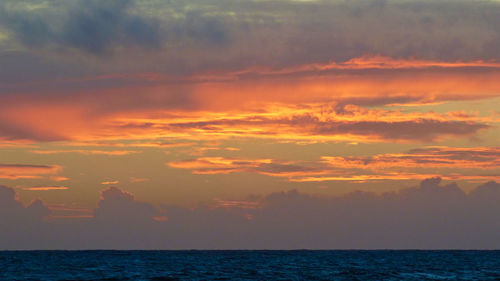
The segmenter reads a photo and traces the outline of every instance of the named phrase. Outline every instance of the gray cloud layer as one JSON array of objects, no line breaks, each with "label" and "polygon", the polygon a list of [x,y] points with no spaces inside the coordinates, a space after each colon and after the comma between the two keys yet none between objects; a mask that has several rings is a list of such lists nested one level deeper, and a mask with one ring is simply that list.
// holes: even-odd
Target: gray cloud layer
[{"label": "gray cloud layer", "polygon": [[114,0],[112,1],[78,1],[67,9],[65,17],[61,26],[54,28],[54,23],[43,13],[39,14],[35,12],[17,11],[9,12],[4,8],[0,10],[0,17],[3,23],[19,41],[24,46],[30,48],[39,48],[49,46],[57,48],[62,47],[72,47],[91,54],[98,55],[104,54],[111,48],[118,46],[134,46],[159,47],[158,23],[125,12],[131,1],[127,0]]},{"label": "gray cloud layer", "polygon": [[21,49],[26,55],[35,54],[42,57],[49,56],[63,65],[75,60],[87,67],[95,64],[94,60],[81,59],[81,55],[116,58],[105,63],[99,62],[99,67],[111,70],[129,68],[174,73],[189,73],[211,69],[235,70],[255,65],[262,65],[278,68],[301,64],[343,61],[366,54],[377,54],[398,58],[415,58],[446,61],[469,60],[497,60],[500,47],[500,3],[490,1],[348,1],[248,1],[244,0],[162,1],[119,0],[107,1],[66,1],[52,0],[41,2],[4,0],[0,6],[0,31],[7,33],[14,40],[0,41],[0,49]]},{"label": "gray cloud layer", "polygon": [[[14,191],[6,187],[0,187],[1,215],[0,223],[5,230],[0,233],[0,249],[97,248],[129,249],[142,248],[165,249],[206,248],[211,249],[244,248],[288,249],[293,248],[444,248],[500,248],[498,237],[500,233],[500,225],[498,221],[500,193],[500,184],[493,182],[482,184],[469,194],[464,193],[456,184],[440,185],[440,178],[423,180],[419,187],[378,195],[372,193],[356,192],[340,197],[315,197],[292,191],[272,194],[259,200],[262,208],[248,208],[252,204],[242,204],[238,207],[227,208],[223,207],[215,208],[200,207],[192,210],[176,207],[166,207],[160,210],[149,204],[136,201],[132,195],[115,188],[105,190],[92,219],[44,222],[39,219],[49,212],[39,200],[25,208],[16,200]],[[167,215],[169,221],[157,221],[152,218]]]}]

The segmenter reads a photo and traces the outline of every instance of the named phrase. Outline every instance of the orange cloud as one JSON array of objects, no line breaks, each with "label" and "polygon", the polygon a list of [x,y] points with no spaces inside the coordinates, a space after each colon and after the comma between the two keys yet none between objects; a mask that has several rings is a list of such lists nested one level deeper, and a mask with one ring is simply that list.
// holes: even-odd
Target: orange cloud
[{"label": "orange cloud", "polygon": [[57,182],[61,181],[65,181],[70,179],[69,178],[61,176],[51,176],[50,179]]},{"label": "orange cloud", "polygon": [[43,177],[54,175],[62,170],[62,166],[52,165],[38,165],[16,164],[0,164],[0,178],[7,179],[13,179],[11,180],[20,179],[37,179]]},{"label": "orange cloud", "polygon": [[35,187],[23,188],[23,190],[34,191],[43,191],[60,190],[66,190],[70,188],[63,186],[43,186],[41,187]]},{"label": "orange cloud", "polygon": [[196,145],[197,144],[192,142],[172,141],[149,141],[146,140],[142,141],[128,142],[106,141],[100,141],[86,142],[74,141],[65,143],[65,145],[76,146],[89,146],[110,147],[141,147],[150,148],[148,147],[157,148],[171,148],[184,147]]},{"label": "orange cloud", "polygon": [[336,168],[354,168],[375,170],[401,168],[448,168],[471,169],[496,169],[500,168],[500,148],[494,147],[462,148],[438,147],[428,147],[430,148],[417,149],[413,150],[408,153],[394,154],[381,154],[372,156],[360,157],[355,156],[339,157],[322,157],[325,163]]},{"label": "orange cloud", "polygon": [[11,140],[2,140],[1,136],[0,135],[0,140],[1,140],[0,144],[0,148],[28,148],[35,147],[32,141],[22,140],[13,141]]},{"label": "orange cloud", "polygon": [[[29,97],[25,100],[19,96],[17,102],[15,97],[0,99],[0,112],[0,135],[4,139],[8,140],[33,141],[46,141],[65,140],[72,139],[84,132],[95,129],[95,124],[89,115],[84,105],[78,103],[62,104],[57,101],[44,101]],[[7,130],[2,124],[3,120],[8,120],[8,125]]]},{"label": "orange cloud", "polygon": [[130,182],[134,183],[139,182],[144,182],[150,180],[146,178],[142,178],[130,177]]},{"label": "orange cloud", "polygon": [[298,108],[288,107],[274,107],[260,113],[251,113],[206,114],[197,118],[175,119],[139,119],[127,118],[116,122],[115,129],[129,132],[137,136],[155,134],[174,136],[181,138],[206,139],[237,137],[243,137],[326,141],[373,142],[390,140],[403,142],[440,140],[444,138],[470,136],[484,129],[490,128],[489,122],[494,121],[490,118],[473,116],[461,116],[431,112],[423,113],[408,113],[395,110],[371,110],[352,105],[339,107],[322,105],[304,105]]},{"label": "orange cloud", "polygon": [[299,165],[291,161],[286,162],[269,159],[244,159],[217,157],[202,157],[197,159],[171,162],[166,163],[167,166],[174,168],[187,169],[192,170],[194,174],[227,174],[237,172],[251,172],[270,176],[281,177],[291,177],[305,175],[312,175],[323,174],[326,172],[319,167]]},{"label": "orange cloud", "polygon": [[188,150],[183,151],[193,156],[201,156],[205,154],[206,152],[211,151],[236,151],[240,150],[239,148],[231,147],[211,146],[207,147],[194,147]]},{"label": "orange cloud", "polygon": [[170,167],[190,170],[195,174],[226,174],[238,172],[248,172],[277,177],[282,177],[293,182],[351,181],[352,182],[362,182],[380,180],[421,180],[426,178],[439,177],[451,180],[498,180],[500,175],[483,173],[484,169],[494,170],[500,168],[500,148],[490,147],[460,148],[438,147],[430,147],[421,149],[416,149],[407,153],[393,154],[383,154],[371,156],[323,156],[320,161],[312,162],[282,161],[274,159],[244,159],[217,157],[203,157],[190,160],[176,161],[165,164]]},{"label": "orange cloud", "polygon": [[257,167],[263,163],[270,163],[273,161],[270,159],[254,159],[250,160],[244,159],[233,159],[221,157],[204,157],[191,160],[168,162],[167,165],[173,168],[188,169],[193,170],[193,173],[198,174],[226,174],[234,172],[240,172],[247,171],[248,169]]},{"label": "orange cloud", "polygon": [[191,100],[195,100],[206,109],[211,109],[217,111],[234,110],[256,110],[266,107],[270,104],[277,104],[294,105],[308,103],[327,103],[350,104],[362,106],[371,106],[393,104],[425,104],[459,100],[474,100],[497,97],[500,90],[500,68],[486,71],[464,71],[430,70],[408,71],[398,70],[368,71],[364,73],[327,73],[323,75],[316,73],[295,77],[269,77],[237,80],[230,82],[206,83],[194,85]]},{"label": "orange cloud", "polygon": [[113,180],[115,181],[105,181],[101,182],[101,184],[106,185],[112,185],[117,184],[120,182],[117,180]]},{"label": "orange cloud", "polygon": [[113,151],[93,150],[33,150],[29,152],[31,152],[37,154],[49,154],[70,153],[75,153],[87,155],[101,155],[116,156],[120,156],[134,154],[141,153],[141,151],[118,150]]},{"label": "orange cloud", "polygon": [[496,147],[479,147],[465,148],[443,147],[429,147],[420,149],[415,149],[405,153],[380,154],[371,156],[327,156],[321,157],[323,163],[335,170],[331,172],[326,176],[308,176],[290,179],[291,181],[302,182],[345,181],[355,181],[360,182],[378,180],[418,180],[435,177],[452,180],[498,180],[500,175],[493,173],[487,174],[482,170],[498,170],[500,166],[500,149]]},{"label": "orange cloud", "polygon": [[[210,80],[220,80],[220,81],[239,78],[251,75],[270,76],[300,74],[309,74],[312,72],[319,75],[336,70],[394,70],[420,70],[425,69],[429,70],[442,69],[461,69],[473,68],[500,69],[500,63],[492,61],[490,62],[480,60],[476,61],[452,62],[433,61],[429,60],[407,59],[396,59],[389,57],[377,55],[367,55],[353,58],[345,62],[315,63],[295,66],[279,69],[273,69],[265,67],[253,67],[233,72],[217,74],[213,72],[209,75],[202,75],[198,76],[199,81]],[[150,81],[154,75],[156,80],[161,80],[162,75],[155,75],[149,74],[149,76],[141,76],[144,78],[149,77]]]},{"label": "orange cloud", "polygon": [[[345,140],[355,137],[353,141],[384,140],[438,140],[443,136],[471,136],[489,125],[484,117],[457,114],[451,115],[429,112],[418,114],[405,111],[373,110],[366,109],[384,105],[413,106],[444,103],[448,101],[475,100],[498,97],[500,90],[500,69],[496,63],[482,62],[448,62],[386,59],[379,57],[365,57],[338,64],[311,67],[315,71],[294,75],[283,75],[243,76],[234,80],[177,83],[166,81],[151,85],[136,85],[132,87],[118,87],[90,92],[68,92],[40,96],[39,94],[7,95],[0,97],[0,138],[11,141],[21,140],[30,141],[66,140],[87,143],[120,140],[121,146],[152,147],[174,147],[192,145],[179,140],[203,140],[203,136],[212,138],[241,137],[278,138],[282,139],[315,138],[330,140]],[[141,140],[168,138],[173,142],[141,142]],[[431,128],[427,134],[423,127]],[[375,133],[365,128],[374,128]],[[490,118],[490,122],[499,122]]]},{"label": "orange cloud", "polygon": [[147,84],[158,83],[196,83],[229,82],[237,80],[271,77],[274,78],[283,77],[287,77],[291,75],[299,76],[320,75],[330,74],[334,71],[387,70],[407,70],[448,71],[456,69],[464,71],[477,69],[492,70],[500,69],[500,63],[493,61],[485,61],[481,60],[473,61],[440,61],[409,59],[397,59],[385,56],[368,54],[343,62],[315,63],[284,67],[277,69],[264,66],[256,66],[244,68],[236,71],[224,71],[212,70],[199,72],[189,76],[174,75],[161,73],[149,72],[133,74],[115,74],[85,77],[79,78],[58,80],[58,82],[87,82],[111,80],[121,80],[123,84],[128,82],[136,84],[140,82]]},{"label": "orange cloud", "polygon": [[450,180],[465,180],[474,181],[481,180],[492,181],[496,181],[500,180],[500,175],[471,175],[449,174],[428,174],[406,173],[391,173],[387,174],[367,175],[366,174],[351,176],[335,176],[315,177],[311,177],[293,178],[288,181],[295,182],[313,182],[336,181],[366,182],[370,181],[385,180],[420,180],[425,179],[431,177],[439,177],[443,179]]}]

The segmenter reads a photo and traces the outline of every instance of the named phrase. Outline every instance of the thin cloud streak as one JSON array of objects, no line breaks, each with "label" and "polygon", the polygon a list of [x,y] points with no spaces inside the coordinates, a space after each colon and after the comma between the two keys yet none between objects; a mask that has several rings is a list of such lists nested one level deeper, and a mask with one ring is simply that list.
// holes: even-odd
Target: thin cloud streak
[{"label": "thin cloud streak", "polygon": [[101,184],[106,185],[114,185],[119,183],[119,181],[117,180],[113,180],[115,181],[105,181],[101,182]]},{"label": "thin cloud streak", "polygon": [[141,151],[119,150],[110,151],[98,150],[32,150],[29,152],[37,154],[53,154],[70,153],[74,153],[88,155],[100,155],[117,156],[121,156],[133,154],[141,153]]},{"label": "thin cloud streak", "polygon": [[57,165],[40,165],[18,164],[0,164],[0,178],[13,180],[20,179],[36,179],[46,177],[50,179],[62,170],[62,167]]},{"label": "thin cloud streak", "polygon": [[193,174],[226,174],[238,172],[249,172],[278,177],[292,177],[304,175],[311,175],[324,174],[329,172],[318,167],[301,165],[292,161],[280,161],[272,159],[244,159],[217,157],[202,157],[197,159],[171,162],[166,163],[167,166],[174,168],[192,170]]},{"label": "thin cloud streak", "polygon": [[373,174],[367,175],[361,174],[350,176],[326,176],[294,178],[289,179],[289,181],[294,182],[320,182],[337,181],[341,182],[344,181],[361,183],[365,182],[378,181],[391,181],[414,180],[422,180],[428,178],[435,177],[439,177],[446,180],[454,180],[479,181],[500,181],[500,175],[462,175],[454,173],[452,174],[433,174],[411,173],[380,173],[378,174]]},{"label": "thin cloud streak", "polygon": [[373,170],[380,170],[398,168],[448,168],[471,169],[496,169],[500,168],[500,148],[494,147],[452,148],[454,147],[431,147],[427,148],[417,149],[412,150],[408,153],[398,154],[382,154],[364,157],[349,156],[345,157],[330,157],[326,156],[322,157],[325,163],[337,168],[357,168]]},{"label": "thin cloud streak", "polygon": [[44,191],[61,190],[67,190],[70,188],[63,186],[45,186],[41,187],[31,187],[23,188],[23,190],[34,191]]}]

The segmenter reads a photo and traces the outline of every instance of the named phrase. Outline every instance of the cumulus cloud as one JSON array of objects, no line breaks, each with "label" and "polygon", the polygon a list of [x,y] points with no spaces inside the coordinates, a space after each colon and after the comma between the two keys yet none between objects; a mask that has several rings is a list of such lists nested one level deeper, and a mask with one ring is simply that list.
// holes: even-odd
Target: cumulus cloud
[{"label": "cumulus cloud", "polygon": [[0,233],[0,248],[9,249],[38,248],[37,241],[44,239],[45,232],[43,218],[51,214],[50,210],[39,200],[36,200],[27,206],[25,206],[17,200],[15,190],[5,186],[0,186],[0,226],[2,230]]},{"label": "cumulus cloud", "polygon": [[[494,181],[480,185],[470,193],[466,193],[454,183],[442,185],[440,178],[431,178],[421,181],[420,186],[382,194],[355,192],[337,197],[312,196],[294,191],[274,193],[264,197],[254,197],[247,201],[216,200],[213,206],[202,206],[192,209],[168,206],[156,208],[150,204],[137,201],[132,194],[112,187],[103,191],[93,218],[77,219],[60,219],[41,221],[42,217],[49,214],[48,209],[38,200],[26,208],[16,200],[14,190],[4,187],[0,188],[1,224],[10,231],[0,233],[0,247],[4,249],[29,248],[104,248],[127,249],[139,248],[180,249],[202,248],[213,249],[239,248],[250,249],[297,249],[310,248],[314,249],[393,248],[429,249],[471,248],[490,249],[500,247],[498,237],[500,226],[497,222],[497,215],[500,211],[497,203],[500,198],[500,185]],[[30,243],[24,244],[30,238]]]},{"label": "cumulus cloud", "polygon": [[132,194],[121,190],[115,187],[110,187],[101,192],[101,199],[94,213],[95,218],[99,220],[106,220],[110,219],[115,221],[117,223],[124,222],[131,220],[146,221],[152,219],[156,212],[155,208],[150,205],[151,204],[145,203],[137,202]]}]

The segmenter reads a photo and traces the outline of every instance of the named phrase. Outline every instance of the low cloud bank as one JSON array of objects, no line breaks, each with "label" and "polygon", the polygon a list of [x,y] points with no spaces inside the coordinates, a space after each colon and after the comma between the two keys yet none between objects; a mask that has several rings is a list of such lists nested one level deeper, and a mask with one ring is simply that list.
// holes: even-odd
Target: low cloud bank
[{"label": "low cloud bank", "polygon": [[493,182],[482,184],[469,193],[464,193],[455,183],[443,185],[439,177],[422,181],[419,187],[381,194],[355,192],[339,197],[316,197],[294,191],[275,193],[259,199],[253,198],[252,202],[238,201],[222,202],[216,207],[200,207],[193,209],[165,206],[157,208],[148,203],[137,201],[132,194],[113,187],[105,189],[91,219],[43,219],[51,213],[41,201],[36,201],[26,207],[17,200],[13,189],[0,186],[0,224],[2,228],[0,235],[0,249],[231,249],[351,249],[355,248],[372,249],[389,248],[444,249],[496,249],[500,248],[500,223],[498,219],[500,212],[500,184]]}]

